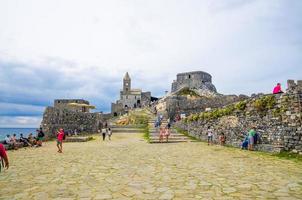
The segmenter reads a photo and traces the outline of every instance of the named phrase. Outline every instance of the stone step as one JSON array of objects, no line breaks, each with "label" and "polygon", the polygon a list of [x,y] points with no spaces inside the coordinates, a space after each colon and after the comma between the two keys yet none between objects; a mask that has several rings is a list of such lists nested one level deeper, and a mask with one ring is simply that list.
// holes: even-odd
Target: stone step
[{"label": "stone step", "polygon": [[110,125],[109,128],[133,128],[138,129],[139,128],[143,128],[143,125]]},{"label": "stone step", "polygon": [[117,133],[118,131],[118,133],[122,132],[129,133],[141,133],[145,130],[144,129],[134,128],[112,128],[111,131],[112,129],[112,133]]},{"label": "stone step", "polygon": [[[186,137],[170,137],[169,135],[169,140],[190,140]],[[158,137],[148,137],[152,140],[157,140],[160,138]]]},{"label": "stone step", "polygon": [[[168,140],[168,142],[166,142],[164,139],[162,143],[176,143],[187,142],[192,142],[189,140]],[[160,141],[158,140],[151,140],[148,142],[153,143],[160,143]]]}]

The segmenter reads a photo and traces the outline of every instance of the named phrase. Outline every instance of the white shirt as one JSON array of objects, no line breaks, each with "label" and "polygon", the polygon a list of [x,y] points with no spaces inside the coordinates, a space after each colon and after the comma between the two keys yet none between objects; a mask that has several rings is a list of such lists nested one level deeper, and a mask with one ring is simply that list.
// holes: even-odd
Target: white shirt
[{"label": "white shirt", "polygon": [[5,140],[7,144],[11,143],[11,142],[10,138],[6,136],[5,139]]},{"label": "white shirt", "polygon": [[213,133],[211,129],[208,129],[208,136],[213,136]]}]

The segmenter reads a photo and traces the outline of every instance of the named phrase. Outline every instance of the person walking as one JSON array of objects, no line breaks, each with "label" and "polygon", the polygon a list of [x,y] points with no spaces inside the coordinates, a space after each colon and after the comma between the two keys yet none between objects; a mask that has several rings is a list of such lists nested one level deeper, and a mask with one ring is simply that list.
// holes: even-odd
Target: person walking
[{"label": "person walking", "polygon": [[61,153],[62,153],[62,144],[64,137],[65,133],[64,135],[64,130],[61,128],[57,133],[57,144],[58,152]]},{"label": "person walking", "polygon": [[111,128],[108,128],[108,136],[109,140],[111,140],[112,132]]},{"label": "person walking", "polygon": [[103,141],[105,141],[107,130],[105,127],[104,128],[103,127],[101,131],[102,135]]}]

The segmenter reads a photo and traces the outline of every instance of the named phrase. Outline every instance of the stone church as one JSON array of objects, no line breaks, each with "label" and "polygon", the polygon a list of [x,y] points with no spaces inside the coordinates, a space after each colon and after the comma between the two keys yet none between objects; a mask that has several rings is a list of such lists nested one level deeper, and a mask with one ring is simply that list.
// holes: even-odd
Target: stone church
[{"label": "stone church", "polygon": [[111,111],[112,115],[117,116],[123,114],[129,110],[129,109],[136,108],[144,107],[149,105],[151,101],[151,92],[142,92],[142,89],[132,89],[131,86],[131,79],[128,72],[124,75],[123,82],[123,88],[120,92],[120,99],[115,102],[117,103],[112,103],[111,107]]}]

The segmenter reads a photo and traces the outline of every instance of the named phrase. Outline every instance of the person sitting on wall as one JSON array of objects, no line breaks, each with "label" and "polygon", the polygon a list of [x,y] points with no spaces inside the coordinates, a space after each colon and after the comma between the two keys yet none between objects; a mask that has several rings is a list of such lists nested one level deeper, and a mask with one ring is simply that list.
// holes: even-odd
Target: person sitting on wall
[{"label": "person sitting on wall", "polygon": [[273,92],[273,94],[280,94],[284,92],[281,90],[281,84],[280,83],[276,83],[278,84],[274,87]]},{"label": "person sitting on wall", "polygon": [[23,143],[20,141],[20,143],[17,139],[16,134],[13,134],[12,138],[11,139],[15,146],[15,147],[19,148],[23,146],[25,144]]},{"label": "person sitting on wall", "polygon": [[19,141],[23,143],[23,146],[32,146],[29,142],[27,138],[24,138],[22,133],[21,132]]},{"label": "person sitting on wall", "polygon": [[4,142],[6,144],[10,147],[9,148],[15,149],[15,146],[12,140],[12,139],[9,134],[7,135],[6,136]]},{"label": "person sitting on wall", "polygon": [[36,144],[36,140],[34,138],[32,133],[31,132],[28,136],[28,138],[27,138],[29,142],[31,145],[32,146],[34,146]]}]

